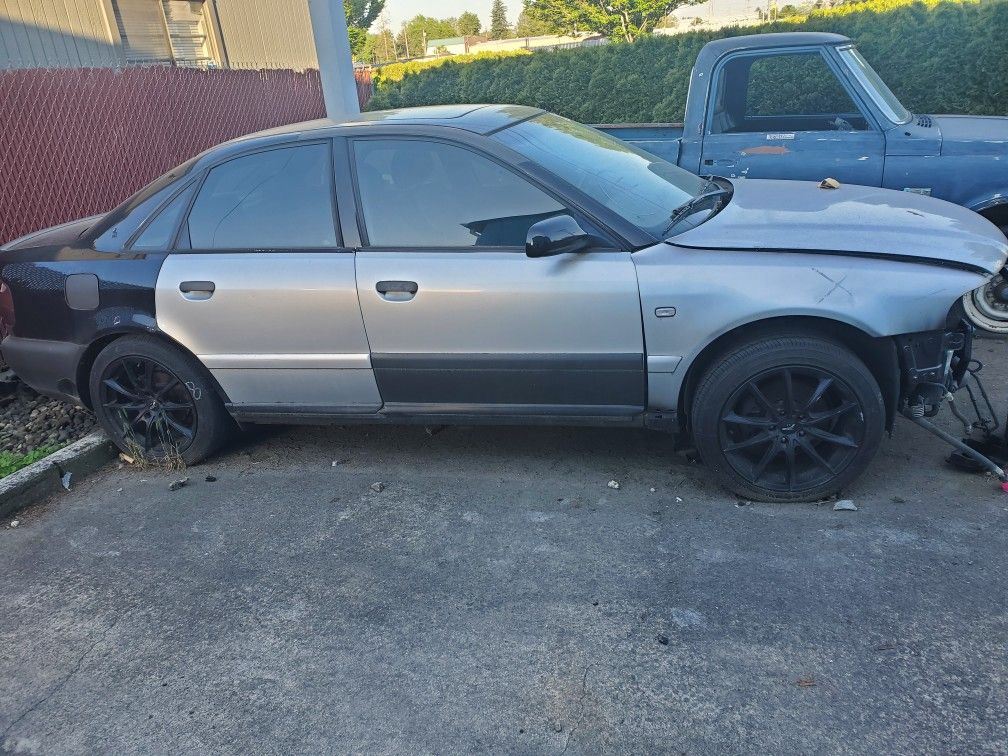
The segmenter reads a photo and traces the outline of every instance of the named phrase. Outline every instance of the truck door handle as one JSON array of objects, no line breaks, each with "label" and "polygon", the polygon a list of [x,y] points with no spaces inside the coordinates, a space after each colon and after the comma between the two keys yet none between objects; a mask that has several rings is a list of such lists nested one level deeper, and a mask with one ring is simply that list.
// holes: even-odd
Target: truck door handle
[{"label": "truck door handle", "polygon": [[194,300],[202,300],[209,299],[215,291],[215,284],[211,281],[184,281],[179,284],[179,290],[187,299]]},{"label": "truck door handle", "polygon": [[414,297],[418,290],[418,286],[416,282],[410,281],[378,281],[376,284],[376,290],[382,297],[389,301],[409,301]]}]

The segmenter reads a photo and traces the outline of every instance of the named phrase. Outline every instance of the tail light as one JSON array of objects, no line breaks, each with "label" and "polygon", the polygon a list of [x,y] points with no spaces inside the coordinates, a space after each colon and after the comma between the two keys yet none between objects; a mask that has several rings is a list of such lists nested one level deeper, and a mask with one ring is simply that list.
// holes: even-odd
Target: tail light
[{"label": "tail light", "polygon": [[14,326],[15,319],[14,314],[14,306],[12,292],[9,286],[0,278],[0,341],[12,333]]}]

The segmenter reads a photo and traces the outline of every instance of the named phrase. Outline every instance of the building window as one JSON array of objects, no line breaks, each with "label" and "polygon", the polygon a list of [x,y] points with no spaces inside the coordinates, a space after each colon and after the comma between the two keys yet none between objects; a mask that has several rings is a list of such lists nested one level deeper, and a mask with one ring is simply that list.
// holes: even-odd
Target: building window
[{"label": "building window", "polygon": [[205,2],[201,0],[162,0],[155,2],[148,0],[112,0],[115,18],[122,44],[124,58],[127,63],[173,63],[178,65],[209,66],[218,64],[210,31],[211,27]]}]

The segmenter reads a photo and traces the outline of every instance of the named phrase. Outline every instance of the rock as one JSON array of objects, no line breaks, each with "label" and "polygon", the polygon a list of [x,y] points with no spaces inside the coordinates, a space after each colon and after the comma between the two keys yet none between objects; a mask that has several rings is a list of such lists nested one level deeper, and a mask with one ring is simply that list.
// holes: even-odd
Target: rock
[{"label": "rock", "polygon": [[655,487],[651,487],[650,490],[651,493],[655,493],[656,492],[656,488]]},{"label": "rock", "polygon": [[620,484],[618,481],[614,480],[610,480],[607,485],[610,489],[612,489],[616,490],[620,489]]},{"label": "rock", "polygon": [[380,482],[376,482],[371,484],[370,488],[373,492],[377,493],[381,493],[385,488],[384,483]]},{"label": "rock", "polygon": [[15,519],[10,522],[10,527],[12,528],[16,528],[19,526],[20,522],[19,520]]},{"label": "rock", "polygon": [[205,478],[206,483],[207,482],[216,482],[217,480],[216,476],[211,475],[207,475]]},{"label": "rock", "polygon": [[554,731],[558,733],[562,732],[563,727],[561,722],[556,722],[553,726]]},{"label": "rock", "polygon": [[658,634],[656,638],[657,642],[662,645],[668,646],[670,641],[669,637],[663,634]]},{"label": "rock", "polygon": [[174,492],[179,490],[188,484],[189,480],[188,477],[172,482],[169,486],[169,490]]},{"label": "rock", "polygon": [[907,500],[903,497],[899,496],[893,496],[892,498],[892,502],[895,503],[906,503]]},{"label": "rock", "polygon": [[833,507],[833,511],[858,511],[858,508],[852,500],[843,499],[845,500],[838,500]]},{"label": "rock", "polygon": [[677,503],[682,503],[683,501],[683,499],[681,497],[677,496],[675,498]]}]

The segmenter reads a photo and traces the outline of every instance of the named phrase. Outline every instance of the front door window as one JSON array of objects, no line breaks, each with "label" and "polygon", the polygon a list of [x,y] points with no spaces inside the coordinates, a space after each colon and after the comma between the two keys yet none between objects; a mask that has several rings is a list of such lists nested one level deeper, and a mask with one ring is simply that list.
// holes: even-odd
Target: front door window
[{"label": "front door window", "polygon": [[368,139],[355,142],[354,151],[359,191],[369,244],[378,247],[461,248],[470,247],[524,247],[529,227],[542,219],[565,212],[561,204],[523,178],[490,159],[465,148],[440,142],[404,139]]}]

